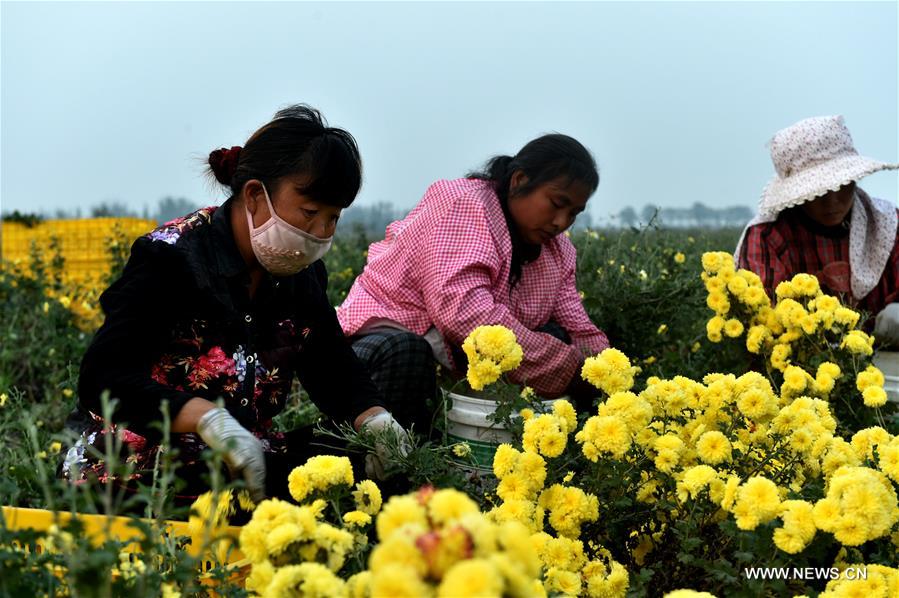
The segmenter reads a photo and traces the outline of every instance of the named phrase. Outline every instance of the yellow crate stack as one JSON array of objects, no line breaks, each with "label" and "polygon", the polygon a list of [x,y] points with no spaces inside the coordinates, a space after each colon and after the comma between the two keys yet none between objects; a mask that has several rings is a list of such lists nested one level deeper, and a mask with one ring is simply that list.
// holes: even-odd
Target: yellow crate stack
[{"label": "yellow crate stack", "polygon": [[[130,518],[62,512],[54,512],[38,509],[3,506],[0,510],[0,523],[14,532],[29,529],[39,532],[47,532],[52,525],[63,526],[73,517],[79,518],[92,544],[96,546],[108,540],[117,540],[125,544],[124,552],[141,552],[139,542],[142,534]],[[241,527],[227,526],[216,533],[225,541],[217,544],[218,560],[228,568],[229,579],[242,585],[251,568],[250,563],[237,548]],[[194,538],[187,522],[165,521],[162,532],[173,537],[188,537],[190,541],[185,548],[190,555],[199,558],[200,582],[209,586],[216,586],[215,581],[207,573],[216,565],[216,556],[204,550],[202,538]],[[46,548],[43,541],[37,540],[38,551]],[[152,525],[152,521],[143,519],[143,524]]]},{"label": "yellow crate stack", "polygon": [[90,218],[92,219],[47,220],[33,227],[13,222],[2,222],[2,258],[11,262],[27,263],[33,241],[46,253],[52,237],[59,239],[62,255],[65,260],[65,275],[68,279],[80,281],[99,280],[109,271],[109,246],[115,234],[120,231],[128,243],[156,227],[155,220],[131,218]]}]

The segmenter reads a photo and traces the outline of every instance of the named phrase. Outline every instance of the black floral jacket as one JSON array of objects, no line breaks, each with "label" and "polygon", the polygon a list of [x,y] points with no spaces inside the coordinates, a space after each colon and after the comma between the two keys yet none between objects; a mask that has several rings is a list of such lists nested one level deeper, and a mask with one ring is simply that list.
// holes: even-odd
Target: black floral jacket
[{"label": "black floral jacket", "polygon": [[[151,470],[158,450],[159,433],[153,423],[161,421],[160,403],[167,400],[172,420],[190,398],[222,399],[233,416],[261,439],[267,451],[283,450],[280,436],[271,432],[271,418],[282,410],[295,375],[321,411],[336,421],[350,421],[367,408],[384,405],[378,391],[348,342],[326,297],[327,274],[320,260],[294,276],[265,278],[251,301],[249,295],[249,274],[231,234],[230,201],[219,207],[205,208],[161,226],[135,242],[123,274],[99,299],[106,317],[82,360],[79,383],[79,402],[66,425],[81,433],[81,440],[67,452],[60,473],[76,482],[92,474],[102,481],[106,478],[104,464],[85,450],[87,445],[103,448],[100,397],[105,390],[119,402],[112,418],[128,449],[126,458],[135,462],[136,478]],[[181,462],[194,463],[205,446],[195,434],[173,434],[173,445],[179,449]]]}]

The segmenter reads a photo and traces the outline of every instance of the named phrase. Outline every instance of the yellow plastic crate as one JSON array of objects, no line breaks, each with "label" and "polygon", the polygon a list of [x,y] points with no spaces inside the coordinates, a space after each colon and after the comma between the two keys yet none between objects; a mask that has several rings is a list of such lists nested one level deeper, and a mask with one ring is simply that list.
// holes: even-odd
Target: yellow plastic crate
[{"label": "yellow plastic crate", "polygon": [[51,237],[59,239],[61,252],[66,262],[66,271],[69,276],[76,279],[85,279],[100,277],[109,271],[109,263],[108,246],[110,237],[115,229],[119,229],[130,242],[155,228],[157,223],[152,220],[133,218],[91,218],[87,219],[57,220],[45,220],[33,227],[27,227],[20,223],[10,222],[3,222],[0,234],[0,257],[11,262],[28,262],[33,241],[40,249],[47,250]]},{"label": "yellow plastic crate", "polygon": [[[143,537],[141,531],[130,523],[134,520],[126,517],[108,517],[101,515],[78,514],[62,511],[54,513],[48,510],[3,506],[2,509],[6,527],[12,531],[31,529],[39,532],[48,530],[54,523],[60,528],[68,523],[74,515],[84,524],[84,531],[93,545],[99,545],[109,539],[117,540],[127,544],[124,552],[140,552],[139,540]],[[228,553],[227,562],[230,580],[241,584],[250,571],[250,563],[237,548],[241,527],[230,526],[223,529],[222,533],[234,539],[233,547]],[[211,586],[212,582],[207,573],[215,566],[212,556],[208,554],[200,555],[201,547],[191,543],[185,548],[193,557],[201,556],[200,565],[200,581]],[[187,522],[175,521],[165,521],[165,533],[171,536],[191,536]],[[44,547],[39,540],[37,544],[42,551]],[[141,520],[148,524],[154,523],[149,520]]]}]

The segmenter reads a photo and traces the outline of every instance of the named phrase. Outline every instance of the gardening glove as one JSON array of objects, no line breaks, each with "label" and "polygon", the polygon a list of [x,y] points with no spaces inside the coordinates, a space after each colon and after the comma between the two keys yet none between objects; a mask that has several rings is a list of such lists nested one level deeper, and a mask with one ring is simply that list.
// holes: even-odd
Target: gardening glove
[{"label": "gardening glove", "polygon": [[386,465],[396,453],[403,457],[407,456],[411,451],[412,446],[408,433],[393,417],[391,413],[385,410],[367,417],[360,426],[360,431],[366,431],[374,434],[374,453],[367,454],[365,460],[365,471],[367,476],[380,481],[386,479]]},{"label": "gardening glove", "polygon": [[875,324],[873,332],[875,338],[891,346],[899,345],[899,303],[890,303],[881,310],[877,315],[875,319]]},{"label": "gardening glove", "polygon": [[266,466],[261,442],[249,431],[245,428],[225,409],[217,407],[205,413],[200,419],[197,425],[197,433],[211,449],[223,452],[225,462],[233,477],[242,476],[252,499],[258,505],[265,497],[265,488]]}]

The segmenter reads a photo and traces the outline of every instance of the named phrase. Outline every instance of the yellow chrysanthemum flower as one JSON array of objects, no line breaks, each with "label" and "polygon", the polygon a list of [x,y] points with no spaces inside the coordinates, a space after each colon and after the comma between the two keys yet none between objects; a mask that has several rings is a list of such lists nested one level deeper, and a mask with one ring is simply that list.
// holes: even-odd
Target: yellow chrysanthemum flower
[{"label": "yellow chrysanthemum flower", "polygon": [[352,493],[354,500],[357,509],[370,515],[376,515],[380,510],[382,503],[382,495],[376,483],[371,480],[364,480],[356,484],[356,489]]},{"label": "yellow chrysanthemum flower", "polygon": [[394,496],[389,499],[378,516],[376,523],[378,538],[382,541],[387,538],[396,530],[402,526],[409,523],[427,527],[427,514],[424,508],[414,496]]},{"label": "yellow chrysanthemum flower", "polygon": [[748,351],[752,353],[757,354],[761,352],[764,345],[771,340],[772,336],[770,331],[767,327],[759,325],[751,326],[747,334],[746,346]]},{"label": "yellow chrysanthemum flower", "polygon": [[583,428],[575,436],[576,441],[584,445],[581,449],[587,458],[595,463],[598,459],[598,453],[604,453],[618,459],[622,458],[631,445],[631,434],[625,421],[619,417],[614,415],[594,416],[588,419]]},{"label": "yellow chrysanthemum flower", "polygon": [[739,528],[745,530],[755,529],[759,524],[768,522],[777,516],[781,502],[778,489],[775,483],[761,476],[754,476],[741,485],[737,492],[736,502],[732,510]]},{"label": "yellow chrysanthemum flower", "polygon": [[702,255],[702,265],[704,270],[710,274],[715,274],[722,270],[734,270],[733,256],[725,252],[707,252]]},{"label": "yellow chrysanthemum flower", "polygon": [[817,529],[814,522],[814,508],[812,504],[801,500],[789,500],[783,502],[781,506],[781,515],[784,525],[774,531],[773,538],[774,543],[780,550],[792,554],[799,553],[807,547],[814,537]]},{"label": "yellow chrysanthemum flower", "polygon": [[418,598],[429,595],[429,588],[418,576],[412,568],[400,565],[390,565],[384,567],[372,576],[370,589],[372,596],[388,596],[398,598]]},{"label": "yellow chrysanthemum flower", "polygon": [[830,478],[826,497],[815,504],[814,515],[815,524],[822,530],[832,532],[837,540],[846,546],[856,546],[888,534],[893,526],[899,521],[899,509],[896,492],[887,477],[881,472],[865,467],[841,467]]},{"label": "yellow chrysanthemum flower", "polygon": [[706,302],[708,307],[714,311],[717,315],[722,316],[726,315],[730,309],[730,303],[725,293],[721,292],[710,292]]},{"label": "yellow chrysanthemum flower", "polygon": [[575,572],[553,567],[546,572],[544,579],[544,585],[546,589],[551,595],[576,596],[580,595],[581,591],[581,576]]},{"label": "yellow chrysanthemum flower", "polygon": [[772,351],[770,359],[772,366],[781,371],[785,369],[790,363],[789,359],[792,353],[792,349],[790,345],[780,343],[775,345]]},{"label": "yellow chrysanthemum flower", "polygon": [[731,318],[726,321],[724,327],[724,332],[728,337],[733,338],[739,337],[743,332],[744,328],[742,323],[738,319]]},{"label": "yellow chrysanthemum flower", "polygon": [[762,287],[750,286],[743,294],[742,300],[747,306],[755,308],[766,306],[770,306],[770,300]]},{"label": "yellow chrysanthemum flower", "polygon": [[881,471],[893,480],[894,482],[899,483],[899,442],[888,446],[882,446],[878,448],[879,456],[878,465]]},{"label": "yellow chrysanthemum flower", "polygon": [[710,431],[702,434],[699,440],[696,444],[697,453],[703,462],[715,465],[723,462],[730,461],[732,448],[730,442],[724,434],[719,431]]},{"label": "yellow chrysanthemum flower", "polygon": [[235,513],[233,498],[231,490],[225,490],[217,493],[207,492],[200,495],[191,506],[191,515],[189,516],[188,527],[194,537],[201,537],[206,529],[210,530],[211,535],[215,535],[215,530],[219,529],[228,524],[228,518]]},{"label": "yellow chrysanthemum flower", "polygon": [[678,497],[683,503],[689,498],[697,498],[702,490],[708,487],[711,482],[717,479],[717,472],[711,467],[707,465],[697,465],[684,471],[682,478],[677,485]]},{"label": "yellow chrysanthemum flower", "polygon": [[721,341],[723,337],[722,336],[726,322],[724,318],[719,315],[716,315],[709,320],[706,325],[707,337],[709,340],[716,343]]},{"label": "yellow chrysanthemum flower", "polygon": [[353,575],[347,580],[346,585],[348,598],[369,598],[371,595],[371,589],[372,575],[371,571],[366,570]]},{"label": "yellow chrysanthemum flower", "polygon": [[873,354],[873,338],[859,330],[850,330],[844,337],[840,347],[846,349],[853,354],[869,356]]},{"label": "yellow chrysanthemum flower", "polygon": [[544,414],[525,421],[524,432],[522,439],[522,444],[526,451],[535,452],[547,457],[557,457],[563,452],[567,443],[567,436],[563,430],[564,423],[558,418],[550,414]]},{"label": "yellow chrysanthemum flower", "polygon": [[559,422],[562,424],[563,432],[567,434],[575,430],[577,426],[577,415],[575,409],[569,401],[560,399],[555,401],[553,404],[553,414],[557,417]]},{"label": "yellow chrysanthemum flower", "polygon": [[627,356],[617,349],[611,348],[603,350],[599,355],[586,358],[581,373],[582,377],[596,387],[610,395],[616,393],[630,390],[633,385],[635,375],[641,370],[637,367],[632,366]]},{"label": "yellow chrysanthemum flower", "polygon": [[482,559],[469,559],[460,562],[451,568],[446,574],[437,589],[437,598],[472,598],[484,596],[499,596],[503,594],[504,581],[496,569],[489,561]]},{"label": "yellow chrysanthemum flower", "polygon": [[451,522],[459,519],[468,514],[480,512],[477,504],[466,494],[454,489],[442,489],[437,491],[433,494],[428,502],[428,513],[432,522],[438,526],[442,526]]},{"label": "yellow chrysanthemum flower", "polygon": [[503,326],[478,326],[468,335],[463,343],[462,348],[468,359],[468,369],[467,376],[470,386],[475,390],[481,390],[486,386],[496,381],[502,373],[515,369],[519,366],[523,357],[523,351],[518,343],[513,331]]},{"label": "yellow chrysanthemum flower", "polygon": [[875,408],[885,405],[887,400],[887,395],[885,391],[882,387],[870,386],[862,392],[864,405],[868,407]]},{"label": "yellow chrysanthemum flower", "polygon": [[351,526],[364,526],[370,524],[372,519],[370,515],[360,510],[354,510],[344,514],[342,519],[347,524]]},{"label": "yellow chrysanthemum flower", "polygon": [[834,310],[834,319],[837,323],[849,328],[856,326],[860,318],[860,314],[852,309],[845,307],[839,307]]},{"label": "yellow chrysanthemum flower", "polygon": [[499,445],[494,455],[493,466],[494,475],[501,480],[515,469],[520,454],[518,450],[514,448],[509,444],[505,443]]}]

